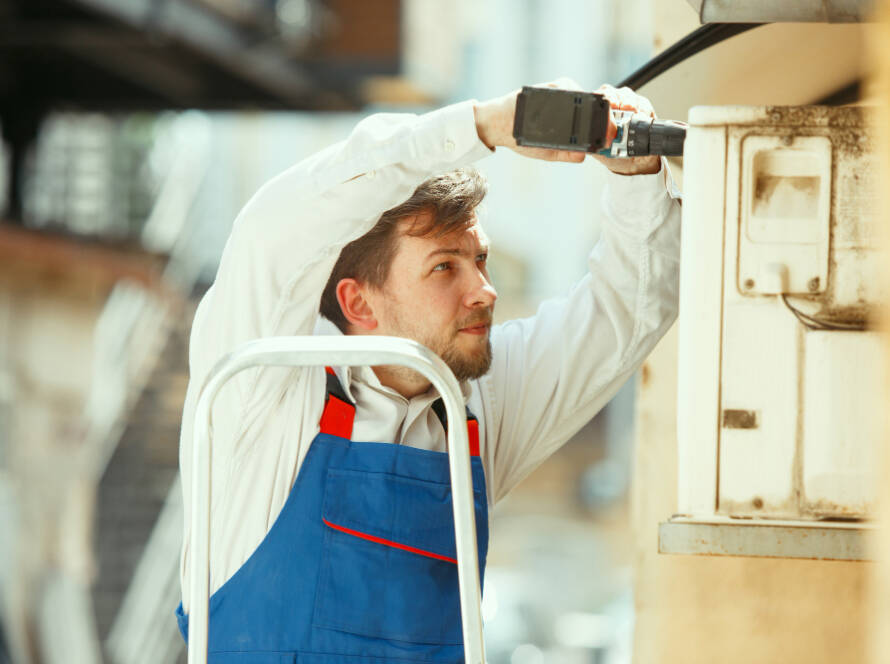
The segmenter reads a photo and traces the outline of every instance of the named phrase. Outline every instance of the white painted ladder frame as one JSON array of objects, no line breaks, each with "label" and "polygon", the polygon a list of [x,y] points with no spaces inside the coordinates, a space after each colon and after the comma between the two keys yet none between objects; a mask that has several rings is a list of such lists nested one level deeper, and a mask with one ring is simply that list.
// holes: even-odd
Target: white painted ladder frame
[{"label": "white painted ladder frame", "polygon": [[[222,358],[209,373],[199,397],[194,422],[191,506],[193,511],[190,538],[190,566],[188,663],[206,664],[208,648],[210,515],[211,481],[211,410],[214,399],[227,380],[240,371],[257,366],[296,367],[401,365],[419,372],[429,380],[443,398],[448,421],[463,423],[467,420],[462,394],[453,373],[435,353],[414,341],[395,337],[357,336],[293,336],[264,338],[243,344]],[[465,659],[468,664],[485,664],[481,614],[481,598],[467,426],[448,426],[447,441],[455,527],[458,573]]]}]

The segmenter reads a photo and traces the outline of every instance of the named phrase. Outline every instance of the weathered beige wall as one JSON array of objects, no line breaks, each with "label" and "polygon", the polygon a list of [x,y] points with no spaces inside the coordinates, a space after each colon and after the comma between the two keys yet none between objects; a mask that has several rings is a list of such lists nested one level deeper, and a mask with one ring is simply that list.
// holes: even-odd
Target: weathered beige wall
[{"label": "weathered beige wall", "polygon": [[[890,0],[882,0],[878,3],[880,23],[874,37],[869,44],[871,59],[878,64],[872,95],[879,103],[878,139],[883,157],[883,187],[879,187],[882,208],[885,212],[884,239],[888,260],[885,265],[890,264]],[[890,482],[879,483],[883,490],[880,521],[880,530],[876,548],[879,559],[876,570],[872,595],[874,602],[870,625],[870,652],[873,664],[882,664],[890,659]],[[883,478],[890,478],[890,410],[885,410],[885,435],[883,449]],[[884,327],[887,331],[890,323],[890,306],[884,310]],[[885,279],[890,286],[890,268],[885,272]],[[886,375],[890,376],[890,363]],[[890,351],[886,355],[890,362]]]},{"label": "weathered beige wall", "polygon": [[632,506],[635,535],[635,597],[637,614],[633,660],[639,664],[780,662],[784,664],[825,662],[851,664],[867,661],[869,611],[865,597],[873,564],[769,559],[662,555],[657,553],[657,526],[673,512],[676,502],[676,424],[677,336],[675,327],[644,365],[638,394],[637,439]]}]

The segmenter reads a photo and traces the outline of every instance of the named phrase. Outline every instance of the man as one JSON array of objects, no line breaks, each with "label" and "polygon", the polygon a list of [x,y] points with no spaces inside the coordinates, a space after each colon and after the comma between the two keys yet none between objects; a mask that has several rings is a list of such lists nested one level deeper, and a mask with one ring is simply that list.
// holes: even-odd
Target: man
[{"label": "man", "polygon": [[[517,148],[511,134],[516,92],[488,102],[458,104],[423,116],[380,114],[362,121],[347,140],[305,160],[265,185],[241,212],[224,251],[216,281],[198,307],[191,338],[191,379],[184,412],[180,458],[185,500],[185,526],[181,578],[186,605],[178,611],[181,631],[187,632],[192,424],[199,388],[213,364],[236,345],[257,337],[309,334],[383,334],[413,338],[439,353],[459,379],[467,404],[480,561],[483,569],[488,536],[486,511],[593,416],[635,370],[676,317],[679,246],[679,212],[665,163],[656,157],[603,161],[611,171],[604,200],[602,236],[591,254],[590,271],[565,298],[544,303],[535,317],[491,327],[496,295],[487,271],[488,241],[474,212],[487,190],[483,178],[467,166],[503,145],[529,157],[579,162],[584,154]],[[381,366],[304,369],[262,368],[240,373],[219,395],[213,411],[210,644],[211,662],[304,662],[462,661],[462,649],[445,431],[438,394],[423,377],[403,368]],[[614,107],[652,112],[649,102],[628,89],[600,88]]]}]

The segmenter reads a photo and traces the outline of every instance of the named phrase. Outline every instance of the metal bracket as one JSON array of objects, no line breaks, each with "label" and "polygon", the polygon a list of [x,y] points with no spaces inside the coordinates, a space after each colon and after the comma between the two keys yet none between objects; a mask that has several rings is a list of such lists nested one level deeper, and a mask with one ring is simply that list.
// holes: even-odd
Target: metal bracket
[{"label": "metal bracket", "polygon": [[874,559],[869,546],[876,528],[867,522],[813,522],[718,518],[703,520],[676,516],[659,525],[659,553],[795,558],[826,560],[868,561]]}]

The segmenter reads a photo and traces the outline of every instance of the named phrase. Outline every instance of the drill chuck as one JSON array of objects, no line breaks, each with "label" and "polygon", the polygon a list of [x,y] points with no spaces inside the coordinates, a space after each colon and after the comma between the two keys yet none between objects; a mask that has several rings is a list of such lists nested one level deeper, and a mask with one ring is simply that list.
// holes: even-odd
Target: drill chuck
[{"label": "drill chuck", "polygon": [[627,136],[626,153],[628,157],[653,155],[676,156],[682,156],[686,132],[686,128],[684,124],[672,121],[663,121],[650,118],[640,119],[638,115],[629,121],[627,127]]}]

